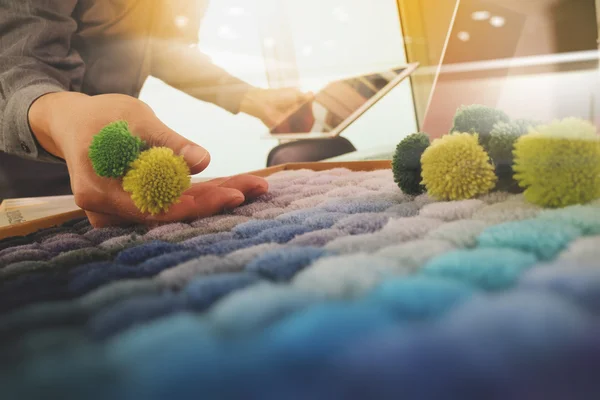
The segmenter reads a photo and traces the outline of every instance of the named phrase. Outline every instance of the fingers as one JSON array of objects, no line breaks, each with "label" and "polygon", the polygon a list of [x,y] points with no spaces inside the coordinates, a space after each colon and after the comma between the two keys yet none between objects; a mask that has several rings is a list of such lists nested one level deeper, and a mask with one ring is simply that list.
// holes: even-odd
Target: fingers
[{"label": "fingers", "polygon": [[[143,223],[164,222],[193,219],[213,215],[228,209],[237,207],[249,199],[262,195],[269,189],[264,179],[247,175],[219,179],[194,185],[180,197],[179,202],[172,205],[167,212],[152,216],[139,210],[135,205],[130,194],[123,190],[121,181],[101,178],[96,175],[89,160],[87,148],[90,137],[86,136],[81,140],[70,140],[74,143],[65,157],[71,178],[71,184],[76,204],[85,211],[92,225],[97,227]],[[101,118],[96,119],[90,118],[86,126],[90,132],[96,132],[107,121],[118,118],[128,121],[132,133],[139,137],[152,147],[167,147],[183,157],[189,166],[191,174],[196,174],[204,170],[210,163],[210,155],[207,150],[175,132],[158,119],[149,107],[127,96],[109,97],[93,97],[101,109],[103,103],[106,109]],[[273,106],[273,115],[278,110]]]},{"label": "fingers", "polygon": [[189,190],[197,186],[201,183],[205,186],[202,187],[207,187],[211,185],[216,186],[217,186],[223,182],[230,179],[230,177],[222,177],[220,178],[215,178],[207,181],[203,181],[192,184]]},{"label": "fingers", "polygon": [[268,129],[272,129],[276,127],[282,123],[286,119],[286,115],[281,112],[280,110],[270,106],[270,105],[266,104],[263,108],[263,113],[261,117],[262,121]]},{"label": "fingers", "polygon": [[93,226],[97,227],[119,225],[129,222],[144,223],[190,220],[206,217],[220,213],[225,210],[238,207],[248,199],[257,197],[267,192],[269,184],[262,178],[249,175],[239,175],[229,178],[222,178],[207,182],[195,184],[182,195],[179,202],[171,206],[168,212],[153,216],[139,211],[133,202],[129,194],[121,190],[112,190],[106,195],[102,196],[98,195],[92,196],[83,205]]},{"label": "fingers", "polygon": [[131,222],[124,219],[118,216],[100,213],[88,211],[86,211],[86,215],[91,225],[95,228],[101,228],[113,226],[119,226],[131,224]]},{"label": "fingers", "polygon": [[173,204],[166,213],[154,215],[143,213],[135,206],[127,193],[114,193],[101,204],[91,204],[86,211],[91,223],[96,226],[122,225],[127,222],[142,223],[165,222],[189,220],[210,216],[221,212],[226,209],[232,209],[242,204],[245,200],[243,193],[235,189],[213,186],[208,190],[201,190],[193,196],[189,195],[182,195],[177,203]]},{"label": "fingers", "polygon": [[275,101],[275,105],[278,109],[282,111],[286,111],[292,108],[302,104],[313,100],[314,96],[311,92],[308,93],[304,93],[294,88],[285,88],[281,89],[274,93]]},{"label": "fingers", "polygon": [[207,190],[211,190],[214,186],[230,188],[238,190],[243,193],[246,200],[253,199],[258,197],[268,192],[268,182],[263,178],[251,175],[244,174],[230,177],[228,178],[220,178],[194,185],[182,194],[195,197],[200,195]]},{"label": "fingers", "polygon": [[156,221],[160,222],[173,221],[184,221],[211,216],[222,212],[226,210],[235,208],[244,203],[245,199],[243,193],[235,189],[217,187],[213,187],[212,190],[206,191],[196,196],[185,195],[181,197],[180,202],[172,206],[167,213],[146,217],[144,221]]},{"label": "fingers", "polygon": [[162,147],[167,147],[173,150],[175,154],[183,156],[190,169],[192,175],[200,173],[207,168],[210,163],[210,154],[206,149],[200,146],[180,135],[168,127],[157,118],[152,118],[143,122],[138,128],[144,134],[143,139],[147,141],[151,146]]},{"label": "fingers", "polygon": [[227,188],[234,189],[243,193],[245,199],[247,200],[256,198],[264,194],[268,191],[268,182],[263,178],[251,175],[244,174],[230,177],[228,178],[221,178],[210,181],[194,185],[183,194],[195,197],[202,196],[205,192],[212,190],[216,187]]},{"label": "fingers", "polygon": [[[194,144],[188,144],[183,146],[181,150],[178,153],[175,149],[176,154],[183,156],[190,169],[190,173],[193,175],[197,174],[205,170],[209,165],[211,160],[209,152],[203,148]],[[173,148],[172,145],[167,145],[167,147]]]},{"label": "fingers", "polygon": [[268,190],[268,182],[263,178],[250,175],[239,175],[228,178],[222,178],[194,185],[184,193],[180,203],[173,205],[167,214],[156,216],[150,216],[146,220],[157,221],[191,219],[206,217],[222,212],[223,210],[236,208],[242,204],[247,200],[255,198],[265,194]]},{"label": "fingers", "polygon": [[277,94],[277,106],[280,110],[284,110],[294,106],[301,102],[303,99],[303,94],[297,90],[292,88],[285,88],[280,90]]},{"label": "fingers", "polygon": [[264,194],[268,191],[268,182],[263,178],[255,176],[249,175],[237,175],[239,176],[234,176],[221,183],[220,186],[229,188],[233,188],[238,190],[244,193],[246,199],[252,199],[260,196]]}]

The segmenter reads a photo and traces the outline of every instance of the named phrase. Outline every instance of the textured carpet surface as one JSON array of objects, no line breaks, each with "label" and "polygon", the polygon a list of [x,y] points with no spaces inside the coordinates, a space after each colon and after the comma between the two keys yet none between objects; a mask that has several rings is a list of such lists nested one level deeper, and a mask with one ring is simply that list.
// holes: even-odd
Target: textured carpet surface
[{"label": "textured carpet surface", "polygon": [[25,236],[0,241],[0,383],[2,399],[56,398],[65,399],[371,399],[600,399],[600,321],[600,203],[545,211],[524,201],[522,196],[496,192],[470,201],[437,202],[425,195],[414,197],[403,194],[394,183],[390,170],[359,172],[336,169],[327,171],[284,171],[269,177],[270,193],[229,213],[188,223],[174,223],[150,229],[140,227],[93,229],[85,219]]}]

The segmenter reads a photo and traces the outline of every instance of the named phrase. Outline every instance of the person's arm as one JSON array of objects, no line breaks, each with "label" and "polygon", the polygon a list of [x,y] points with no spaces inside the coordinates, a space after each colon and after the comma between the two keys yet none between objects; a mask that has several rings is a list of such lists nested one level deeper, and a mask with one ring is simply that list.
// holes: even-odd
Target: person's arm
[{"label": "person's arm", "polygon": [[[208,4],[205,0],[191,0],[184,3],[179,2],[156,2],[153,11],[154,24],[151,33],[151,48],[150,71],[151,75],[171,86],[197,99],[214,104],[234,114],[240,113],[240,105],[245,95],[252,87],[213,63],[211,59],[198,48],[200,25]],[[176,23],[183,17],[183,23]]]},{"label": "person's arm", "polygon": [[[151,75],[161,80],[167,84],[200,100],[210,102],[234,114],[241,112],[255,117],[271,128],[277,125],[298,106],[313,99],[311,94],[306,95],[295,89],[290,88],[274,89],[264,89],[255,87],[239,79],[213,63],[208,56],[201,52],[198,47],[198,33],[205,2],[196,0],[185,3],[187,9],[175,10],[173,4],[168,2],[162,3],[162,7],[157,7],[155,18],[156,24],[152,33],[151,62]],[[177,26],[178,15],[191,17],[183,25]]]},{"label": "person's arm", "polygon": [[214,64],[210,58],[200,51],[196,44],[172,40],[154,39],[151,62],[151,75],[171,86],[197,99],[212,103],[234,114],[240,113],[240,106],[245,96],[253,87]]},{"label": "person's arm", "polygon": [[154,53],[152,75],[169,85],[198,99],[212,103],[234,114],[242,112],[260,119],[267,127],[272,128],[277,126],[301,105],[309,103],[312,99],[312,94],[304,94],[293,88],[270,89],[256,88],[231,75],[216,65],[194,45],[162,41],[153,46]]},{"label": "person's arm", "polygon": [[133,97],[117,94],[90,96],[77,92],[84,74],[82,59],[71,49],[70,39],[77,26],[70,16],[78,0],[0,0],[0,150],[27,157],[53,161],[65,161],[68,167],[75,203],[84,210],[94,227],[135,223],[151,223],[193,219],[211,215],[242,204],[246,199],[263,194],[268,187],[265,180],[250,176],[240,176],[227,180],[214,181],[193,185],[168,212],[153,216],[137,209],[128,193],[124,191],[119,180],[102,178],[95,174],[89,159],[89,147],[93,137],[105,126],[118,120],[126,120],[134,133],[151,146],[166,146],[186,160],[191,173],[198,173],[205,169],[211,158],[206,150],[172,131],[159,120],[148,106]]},{"label": "person's arm", "polygon": [[47,151],[54,148],[50,138],[34,136],[28,120],[29,109],[35,100],[48,93],[68,91],[83,78],[84,66],[80,56],[71,49],[70,38],[78,26],[70,16],[76,4],[76,0],[0,0],[0,151],[24,157],[48,161],[62,161]]}]

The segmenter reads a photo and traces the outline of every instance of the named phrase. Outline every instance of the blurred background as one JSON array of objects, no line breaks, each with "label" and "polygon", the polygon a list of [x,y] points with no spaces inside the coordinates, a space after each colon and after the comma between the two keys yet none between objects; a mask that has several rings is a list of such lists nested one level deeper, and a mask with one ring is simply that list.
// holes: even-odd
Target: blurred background
[{"label": "blurred background", "polygon": [[[574,116],[600,124],[598,57],[598,0],[462,0],[454,11],[454,18],[446,40],[433,45],[429,65],[437,67],[423,70],[424,79],[435,82],[432,90],[424,94],[429,103],[424,115],[423,129],[432,135],[438,136],[446,132],[456,108],[462,104],[478,103],[500,108],[514,118],[527,118],[542,121]],[[426,26],[446,23],[449,9],[440,14],[429,12],[433,7],[446,1],[423,0],[417,2],[421,7]],[[425,38],[431,38],[436,34],[425,32]],[[431,45],[436,39],[426,39],[426,45]],[[441,42],[445,46],[440,53]]]},{"label": "blurred background", "polygon": [[[356,150],[338,159],[385,158],[403,137],[420,129],[436,137],[450,130],[452,116],[459,105],[476,103],[501,108],[512,116],[543,120],[573,116],[600,123],[600,73],[598,61],[600,0],[206,0],[203,22],[199,31],[200,47],[217,64],[238,77],[256,86],[267,88],[292,86],[315,91],[335,79],[383,70],[416,61],[421,65],[414,74],[395,88],[341,134],[352,143]],[[146,83],[140,98],[151,105],[162,120],[175,130],[209,149],[213,161],[203,176],[222,176],[263,168],[269,152],[280,143],[264,135],[269,131],[260,121],[242,114],[233,116],[213,105],[196,100],[151,77]],[[176,16],[178,25],[186,26],[187,16]]]}]

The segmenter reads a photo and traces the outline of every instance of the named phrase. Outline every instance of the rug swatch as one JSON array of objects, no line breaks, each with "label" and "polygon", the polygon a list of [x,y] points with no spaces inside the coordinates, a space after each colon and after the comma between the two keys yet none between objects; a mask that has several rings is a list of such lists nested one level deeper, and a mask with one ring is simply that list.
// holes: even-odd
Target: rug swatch
[{"label": "rug swatch", "polygon": [[356,172],[340,168],[318,172],[308,170],[282,171],[269,177],[269,193],[228,213],[185,223],[166,224],[152,229],[142,227],[93,229],[87,220],[77,220],[25,236],[0,240],[0,386],[5,399],[55,398],[68,399],[368,399],[519,399],[600,398],[600,382],[595,375],[600,366],[600,203],[545,210],[526,202],[521,195],[494,193],[471,200],[440,202],[426,195],[406,196],[395,184],[390,170]]}]

